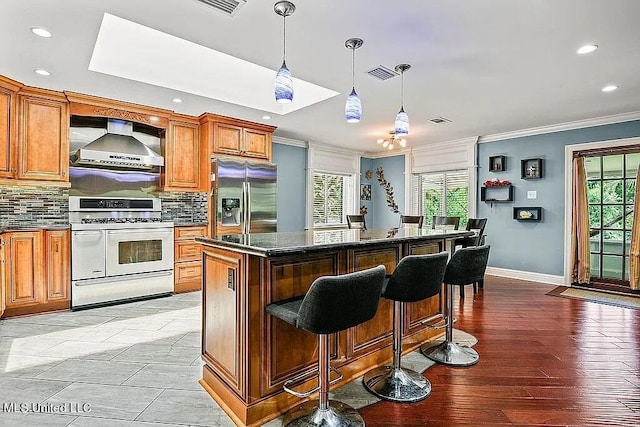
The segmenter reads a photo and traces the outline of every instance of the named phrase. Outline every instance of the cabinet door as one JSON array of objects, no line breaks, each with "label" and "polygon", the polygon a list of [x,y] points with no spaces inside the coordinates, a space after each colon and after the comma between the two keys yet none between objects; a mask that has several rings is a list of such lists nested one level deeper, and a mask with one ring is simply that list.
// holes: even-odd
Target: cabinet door
[{"label": "cabinet door", "polygon": [[6,307],[10,308],[36,304],[42,300],[41,290],[43,282],[43,262],[41,238],[41,232],[15,232],[6,234],[6,238],[8,258],[5,263],[5,278],[7,286]]},{"label": "cabinet door", "polygon": [[199,164],[199,138],[198,125],[196,124],[177,122],[170,122],[167,135],[167,140],[165,150],[165,189],[193,190],[195,191],[199,190],[200,183]]},{"label": "cabinet door", "polygon": [[70,273],[69,269],[70,265],[70,259],[69,230],[45,231],[45,249],[47,286],[46,287],[46,297],[47,301],[58,300],[68,300],[70,297]]},{"label": "cabinet door", "polygon": [[214,129],[213,152],[217,154],[226,154],[239,155],[241,151],[241,145],[243,134],[243,129],[242,127],[219,123],[214,123]]},{"label": "cabinet door", "polygon": [[14,153],[15,125],[15,119],[14,115],[16,110],[15,106],[16,102],[16,93],[10,90],[0,86],[0,178],[5,177],[14,177],[15,173],[15,157]]},{"label": "cabinet door", "polygon": [[242,154],[243,156],[267,159],[271,160],[271,134],[267,132],[246,128],[243,130],[243,141]]},{"label": "cabinet door", "polygon": [[5,268],[8,258],[7,253],[9,251],[4,249],[7,247],[6,243],[6,236],[1,234],[0,235],[0,318],[4,314],[6,302],[6,277]]},{"label": "cabinet door", "polygon": [[67,103],[43,98],[20,95],[20,115],[18,157],[18,178],[32,180],[67,181],[68,177],[69,150],[68,131],[68,120]]}]

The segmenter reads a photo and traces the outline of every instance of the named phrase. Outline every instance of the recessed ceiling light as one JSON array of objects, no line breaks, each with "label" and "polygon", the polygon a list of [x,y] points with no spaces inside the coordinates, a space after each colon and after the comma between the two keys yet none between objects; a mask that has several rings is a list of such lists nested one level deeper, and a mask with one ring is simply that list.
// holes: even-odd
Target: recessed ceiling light
[{"label": "recessed ceiling light", "polygon": [[262,118],[265,120],[270,120],[271,118],[271,116],[269,115],[264,115]]},{"label": "recessed ceiling light", "polygon": [[31,26],[30,31],[36,35],[45,38],[51,38],[53,34],[46,29],[41,27],[32,27]]},{"label": "recessed ceiling light", "polygon": [[44,69],[36,69],[33,71],[37,74],[44,76],[50,76],[51,74],[50,72]]},{"label": "recessed ceiling light", "polygon": [[594,44],[587,44],[589,45],[585,45],[579,48],[577,51],[578,54],[585,54],[590,53],[594,51],[598,48],[598,46]]},{"label": "recessed ceiling light", "polygon": [[608,85],[600,89],[604,92],[609,92],[614,91],[619,88],[618,87],[617,85]]},{"label": "recessed ceiling light", "polygon": [[182,99],[175,97],[177,98],[173,98],[172,101],[175,103],[182,103],[183,101]]}]

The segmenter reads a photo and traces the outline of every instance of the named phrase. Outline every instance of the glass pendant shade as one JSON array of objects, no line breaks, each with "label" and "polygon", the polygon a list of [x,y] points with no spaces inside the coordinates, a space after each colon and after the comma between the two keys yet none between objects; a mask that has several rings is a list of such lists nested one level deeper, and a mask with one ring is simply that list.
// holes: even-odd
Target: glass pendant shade
[{"label": "glass pendant shade", "polygon": [[361,101],[359,97],[354,88],[353,87],[350,94],[347,98],[345,106],[345,115],[347,123],[357,123],[361,120],[362,112],[362,106]]},{"label": "glass pendant shade", "polygon": [[405,136],[409,134],[409,120],[408,116],[405,112],[402,106],[396,117],[395,122],[395,136]]},{"label": "glass pendant shade", "polygon": [[291,73],[287,67],[285,62],[283,61],[281,68],[277,71],[275,82],[275,98],[278,103],[291,103],[293,99],[293,79]]}]

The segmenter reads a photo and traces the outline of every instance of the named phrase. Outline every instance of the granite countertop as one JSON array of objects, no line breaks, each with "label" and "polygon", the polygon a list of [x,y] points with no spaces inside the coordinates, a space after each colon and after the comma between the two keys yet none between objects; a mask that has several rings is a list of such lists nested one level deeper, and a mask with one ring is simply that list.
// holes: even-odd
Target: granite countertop
[{"label": "granite countertop", "polygon": [[26,232],[44,230],[63,230],[70,229],[70,224],[56,224],[52,225],[12,225],[0,226],[0,233],[9,232]]},{"label": "granite countertop", "polygon": [[312,230],[300,232],[288,232],[226,235],[215,238],[197,237],[196,241],[208,245],[227,248],[264,256],[278,256],[312,252],[328,248],[346,248],[378,243],[394,242],[399,243],[411,241],[449,239],[471,236],[474,232],[463,230],[441,230],[408,228],[401,228],[363,230],[357,229],[325,230]]}]

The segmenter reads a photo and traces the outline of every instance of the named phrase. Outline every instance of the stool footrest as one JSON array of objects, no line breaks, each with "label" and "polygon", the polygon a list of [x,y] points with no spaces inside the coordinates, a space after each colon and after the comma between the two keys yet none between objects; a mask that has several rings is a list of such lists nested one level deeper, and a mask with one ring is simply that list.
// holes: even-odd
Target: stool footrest
[{"label": "stool footrest", "polygon": [[[286,381],[283,385],[283,389],[287,392],[297,397],[304,398],[308,397],[312,394],[320,390],[320,386],[312,389],[305,392],[299,392],[293,389],[293,387],[296,387],[310,378],[318,375],[319,371],[317,370],[310,372],[304,373]],[[330,370],[338,374],[338,377],[333,379],[334,380],[329,381],[329,385],[333,385],[339,381],[343,378],[343,376],[340,371],[335,368],[330,366]]]},{"label": "stool footrest", "polygon": [[[423,320],[422,324],[431,329],[445,329],[447,325],[446,320],[447,319],[444,319],[432,325],[428,319],[424,321]],[[453,318],[453,323],[457,322],[457,318]]]}]

